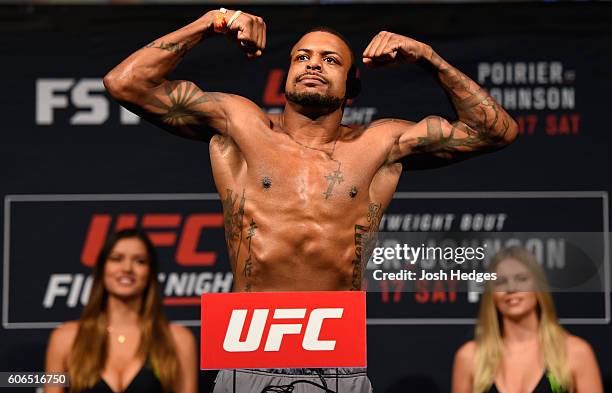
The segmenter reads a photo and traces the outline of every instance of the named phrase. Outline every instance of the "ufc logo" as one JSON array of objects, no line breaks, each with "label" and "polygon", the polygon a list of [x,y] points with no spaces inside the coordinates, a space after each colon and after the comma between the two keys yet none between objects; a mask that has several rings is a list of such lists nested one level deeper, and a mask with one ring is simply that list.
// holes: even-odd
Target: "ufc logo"
[{"label": "ufc logo", "polygon": [[[56,110],[72,107],[80,109],[69,118],[69,125],[99,125],[105,123],[109,117],[109,100],[105,94],[105,90],[101,78],[85,78],[81,79],[65,78],[48,78],[36,80],[36,125],[54,125],[54,115]],[[138,124],[140,118],[121,106],[119,118],[121,124]]]},{"label": "ufc logo", "polygon": [[367,364],[366,347],[366,317],[365,291],[309,291],[305,292],[248,292],[226,293],[203,293],[201,297],[201,313],[200,336],[201,340],[200,361],[201,369],[252,368],[334,367],[363,367]]},{"label": "ufc logo", "polygon": [[175,259],[177,264],[185,266],[213,266],[216,262],[218,252],[210,251],[200,251],[198,246],[203,231],[207,229],[218,229],[223,227],[223,215],[219,213],[197,214],[191,214],[184,217],[180,214],[163,214],[151,213],[142,215],[128,214],[120,214],[115,217],[109,214],[96,214],[92,215],[81,254],[81,262],[87,266],[93,266],[99,253],[102,248],[114,221],[114,231],[138,227],[146,230],[151,242],[157,247],[176,247]]},{"label": "ufc logo", "polygon": [[[240,340],[248,311],[244,309],[232,310],[231,316],[223,344],[223,350],[230,352],[251,352],[259,350],[264,333],[269,312],[269,309],[255,309],[245,340]],[[320,340],[319,337],[324,320],[332,318],[342,318],[344,308],[318,308],[312,310],[307,321],[302,341],[302,349],[309,351],[334,351],[337,340]],[[283,336],[289,334],[302,334],[303,323],[273,323],[269,326],[267,338],[264,348],[265,352],[279,351],[282,343]],[[306,314],[306,308],[275,309],[272,320],[295,319],[304,319]]]}]

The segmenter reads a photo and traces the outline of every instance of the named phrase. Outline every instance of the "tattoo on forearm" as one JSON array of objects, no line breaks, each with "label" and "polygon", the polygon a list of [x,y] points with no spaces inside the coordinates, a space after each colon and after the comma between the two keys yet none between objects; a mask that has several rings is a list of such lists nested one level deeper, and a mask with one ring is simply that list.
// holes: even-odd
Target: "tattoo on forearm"
[{"label": "tattoo on forearm", "polygon": [[165,97],[170,103],[166,103],[156,97],[151,97],[151,104],[164,112],[157,115],[163,123],[173,126],[183,126],[190,129],[201,124],[206,115],[206,113],[198,109],[198,105],[212,101],[220,101],[219,95],[212,93],[206,93],[199,89],[194,83],[187,81],[177,81],[173,82],[168,82],[165,86]]},{"label": "tattoo on forearm", "polygon": [[355,245],[355,256],[352,262],[353,267],[352,280],[352,285],[351,290],[357,290],[361,289],[361,284],[363,273],[363,269],[368,260],[373,249],[376,243],[376,235],[382,214],[381,204],[371,203],[368,206],[367,225],[355,225],[355,233],[354,237]]},{"label": "tattoo on forearm", "polygon": [[189,49],[189,44],[187,41],[181,42],[164,42],[162,41],[158,42],[154,41],[146,45],[144,48],[152,48],[159,49],[167,51],[178,54],[183,57]]}]

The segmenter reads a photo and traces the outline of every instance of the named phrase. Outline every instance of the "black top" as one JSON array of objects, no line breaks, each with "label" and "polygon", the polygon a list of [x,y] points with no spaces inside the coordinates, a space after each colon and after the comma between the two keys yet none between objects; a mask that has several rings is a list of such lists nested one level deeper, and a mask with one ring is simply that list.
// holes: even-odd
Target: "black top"
[{"label": "black top", "polygon": [[[163,389],[159,380],[155,375],[152,369],[147,365],[143,365],[143,366],[122,393],[163,393]],[[83,390],[81,393],[119,393],[113,391],[103,378],[100,379],[92,388]]]},{"label": "black top", "polygon": [[[533,393],[563,393],[567,390],[557,390],[555,391],[551,385],[551,381],[548,379],[553,377],[547,374],[549,373],[545,372],[544,373],[536,386],[532,392]],[[499,393],[498,389],[494,383],[487,393]]]}]

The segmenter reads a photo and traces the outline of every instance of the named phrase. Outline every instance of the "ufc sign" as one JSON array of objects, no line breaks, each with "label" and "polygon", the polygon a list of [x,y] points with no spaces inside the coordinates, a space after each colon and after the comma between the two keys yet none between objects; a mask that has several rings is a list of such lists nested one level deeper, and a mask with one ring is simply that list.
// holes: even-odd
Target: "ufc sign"
[{"label": "ufc sign", "polygon": [[[105,123],[109,117],[109,100],[105,94],[105,90],[101,78],[85,78],[81,79],[65,78],[42,78],[36,80],[36,125],[54,125],[54,114],[56,110],[72,107],[79,109],[69,119],[70,125],[99,125]],[[119,116],[120,124],[139,124],[138,116],[121,107]]]},{"label": "ufc sign", "polygon": [[319,367],[366,367],[366,329],[365,292],[355,291],[332,291],[328,292],[268,292],[213,294],[202,294],[201,349],[201,369]]},{"label": "ufc sign", "polygon": [[131,213],[125,213],[116,215],[106,214],[93,214],[90,220],[81,254],[81,262],[86,266],[93,266],[114,223],[114,231],[131,228],[139,227],[145,230],[154,246],[159,247],[176,247],[175,259],[178,264],[184,266],[211,266],[216,264],[218,254],[215,250],[199,251],[200,239],[205,230],[220,230],[223,226],[223,215],[219,213],[208,213],[184,215],[177,213],[151,213],[139,215]]},{"label": "ufc sign", "polygon": [[[269,311],[265,309],[255,309],[253,316],[245,341],[240,342],[240,338],[247,315],[247,310],[233,310],[224,342],[223,347],[227,352],[249,352],[257,350],[260,346]],[[336,341],[332,340],[320,341],[319,336],[324,318],[341,318],[344,308],[321,308],[312,310],[307,324],[302,344],[304,350],[315,351],[334,350]],[[303,324],[271,324],[264,351],[279,351],[284,334],[301,334]],[[305,308],[298,309],[275,309],[273,319],[304,319],[306,312]]]}]

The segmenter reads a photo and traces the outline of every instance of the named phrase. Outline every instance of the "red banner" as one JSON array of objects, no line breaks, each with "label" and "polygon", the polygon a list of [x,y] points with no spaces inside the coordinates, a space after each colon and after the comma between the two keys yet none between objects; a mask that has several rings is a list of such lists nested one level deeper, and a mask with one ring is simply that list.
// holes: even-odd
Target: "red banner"
[{"label": "red banner", "polygon": [[366,319],[365,292],[349,291],[314,292],[261,292],[249,293],[203,294],[201,300],[201,369],[264,368],[325,367],[366,367]]}]

